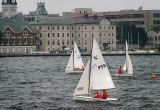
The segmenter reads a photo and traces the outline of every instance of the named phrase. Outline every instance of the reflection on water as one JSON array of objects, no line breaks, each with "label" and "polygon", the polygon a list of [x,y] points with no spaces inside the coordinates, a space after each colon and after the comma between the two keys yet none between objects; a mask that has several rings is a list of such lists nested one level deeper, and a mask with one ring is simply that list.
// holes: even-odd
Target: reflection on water
[{"label": "reflection on water", "polygon": [[[64,57],[58,56],[60,57],[15,57],[0,58],[0,110],[51,110],[56,109],[60,110],[64,109],[79,110],[85,109],[88,110],[97,110],[101,109],[108,110],[154,110],[160,108],[160,96],[159,92],[160,90],[159,86],[160,80],[150,80],[151,73],[157,74],[160,78],[160,56],[130,56],[133,63],[134,72],[134,76],[129,78],[127,77],[113,77],[113,79],[116,89],[110,90],[109,93],[110,96],[121,99],[117,102],[96,102],[92,103],[76,102],[72,100],[72,95],[74,90],[77,85],[81,75],[80,74],[76,75],[72,75],[66,74],[64,72],[65,67],[67,64],[69,57]],[[125,58],[124,56],[104,56],[105,60],[108,65],[109,71],[113,74],[117,73],[117,70],[119,66],[124,64]],[[82,57],[85,64],[86,64],[89,57]]]}]

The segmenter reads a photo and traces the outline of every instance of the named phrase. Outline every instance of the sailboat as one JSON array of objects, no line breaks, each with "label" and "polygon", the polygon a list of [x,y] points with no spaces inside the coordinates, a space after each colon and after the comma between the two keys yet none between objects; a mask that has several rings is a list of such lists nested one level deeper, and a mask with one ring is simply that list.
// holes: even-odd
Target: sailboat
[{"label": "sailboat", "polygon": [[84,69],[84,65],[82,61],[81,55],[77,46],[76,42],[74,40],[74,48],[71,54],[67,65],[65,71],[67,73],[83,73]]},{"label": "sailboat", "polygon": [[128,53],[128,49],[127,40],[126,42],[126,59],[125,63],[123,67],[123,71],[124,71],[126,72],[121,75],[123,76],[132,76],[133,74],[133,68],[131,60]]},{"label": "sailboat", "polygon": [[99,90],[106,90],[110,89],[115,88],[114,84],[113,82],[109,71],[107,65],[104,60],[102,56],[101,52],[95,39],[93,39],[92,48],[92,52],[91,57],[87,64],[78,84],[74,92],[73,96],[73,100],[84,101],[104,101],[119,100],[115,98],[100,99],[96,98],[95,99],[92,95],[92,92]]}]

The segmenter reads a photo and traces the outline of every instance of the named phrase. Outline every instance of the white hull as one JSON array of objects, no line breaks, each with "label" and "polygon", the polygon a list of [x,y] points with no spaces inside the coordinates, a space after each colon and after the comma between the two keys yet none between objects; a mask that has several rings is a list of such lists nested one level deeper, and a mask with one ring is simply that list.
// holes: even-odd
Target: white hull
[{"label": "white hull", "polygon": [[95,98],[87,96],[73,96],[73,100],[80,101],[93,102],[101,102],[114,101],[118,101],[120,99],[113,98],[109,98],[105,99]]},{"label": "white hull", "polygon": [[112,74],[112,76],[116,76],[123,77],[129,77],[134,75],[131,74],[120,74],[122,75],[116,74]]},{"label": "white hull", "polygon": [[80,74],[84,72],[82,71],[76,71],[73,70],[69,71],[65,71],[65,73],[70,74]]}]

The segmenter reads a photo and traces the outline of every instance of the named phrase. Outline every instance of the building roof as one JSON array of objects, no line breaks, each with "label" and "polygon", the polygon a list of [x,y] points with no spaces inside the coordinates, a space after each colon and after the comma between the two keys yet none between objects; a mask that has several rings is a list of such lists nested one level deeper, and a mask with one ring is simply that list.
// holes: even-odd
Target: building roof
[{"label": "building roof", "polygon": [[30,27],[32,26],[28,24],[23,18],[23,17],[19,18],[13,18],[15,19],[11,18],[0,18],[0,31],[4,32],[6,28],[9,28],[7,27],[11,28],[11,31],[12,29],[15,33],[19,33],[25,28],[30,29],[28,30],[32,33],[35,33],[37,31],[32,27]]},{"label": "building roof", "polygon": [[73,19],[69,17],[39,17],[41,18],[37,18],[34,23],[33,21],[31,24],[47,24],[60,25],[67,25],[74,24],[74,19]]},{"label": "building roof", "polygon": [[59,17],[41,17],[30,24],[44,24],[42,25],[46,24],[49,25],[47,24],[58,25],[64,25],[79,24],[98,24],[101,20],[105,18],[105,17],[92,16],[78,17],[66,17],[63,16]]}]

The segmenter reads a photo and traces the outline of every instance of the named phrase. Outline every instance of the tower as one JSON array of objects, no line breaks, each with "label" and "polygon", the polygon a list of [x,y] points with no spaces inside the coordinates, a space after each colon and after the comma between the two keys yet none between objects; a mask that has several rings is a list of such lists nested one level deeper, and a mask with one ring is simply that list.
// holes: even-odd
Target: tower
[{"label": "tower", "polygon": [[36,15],[43,15],[41,16],[46,15],[47,15],[47,12],[45,8],[45,3],[44,2],[40,2],[38,3],[37,4]]},{"label": "tower", "polygon": [[2,0],[2,17],[8,17],[8,18],[12,17],[17,14],[17,4],[16,0]]}]

